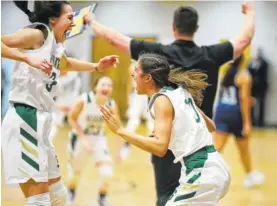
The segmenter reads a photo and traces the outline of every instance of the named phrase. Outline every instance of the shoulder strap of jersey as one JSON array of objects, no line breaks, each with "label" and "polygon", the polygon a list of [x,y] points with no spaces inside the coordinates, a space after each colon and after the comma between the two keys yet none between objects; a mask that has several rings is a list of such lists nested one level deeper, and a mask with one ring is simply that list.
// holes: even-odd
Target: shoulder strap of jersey
[{"label": "shoulder strap of jersey", "polygon": [[47,39],[49,38],[51,33],[51,29],[45,24],[39,22],[35,22],[35,23],[30,24],[23,27],[24,28],[36,28],[38,26],[44,26],[47,30],[48,34]]},{"label": "shoulder strap of jersey", "polygon": [[151,98],[148,105],[149,105],[148,107],[149,111],[151,109],[153,105],[155,100],[156,100],[156,98],[162,95],[167,95],[168,97],[167,93],[168,91],[172,91],[176,89],[175,88],[169,87],[163,87],[160,91],[153,96]]},{"label": "shoulder strap of jersey", "polygon": [[172,101],[168,92],[171,91],[175,90],[175,88],[169,87],[164,87],[157,93],[153,95],[155,96],[152,96],[149,102],[148,106],[148,110],[152,118],[154,119],[154,115],[151,111],[152,106],[153,106],[155,101],[158,97],[162,95],[166,95],[170,100],[171,101]]}]

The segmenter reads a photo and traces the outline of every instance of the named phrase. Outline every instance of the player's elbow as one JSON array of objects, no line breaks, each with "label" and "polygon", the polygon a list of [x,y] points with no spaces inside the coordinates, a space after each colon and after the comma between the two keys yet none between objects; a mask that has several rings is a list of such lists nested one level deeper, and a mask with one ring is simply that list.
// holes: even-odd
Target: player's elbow
[{"label": "player's elbow", "polygon": [[234,50],[234,59],[235,59],[242,55],[243,51],[250,45],[252,38],[252,36],[247,36],[243,37],[240,37],[232,41],[233,46]]},{"label": "player's elbow", "polygon": [[166,144],[161,144],[157,150],[153,154],[159,157],[164,157],[166,155],[168,148]]},{"label": "player's elbow", "polygon": [[211,132],[211,133],[215,131],[216,130],[216,126],[214,122],[212,120],[210,124],[208,127],[209,132]]}]

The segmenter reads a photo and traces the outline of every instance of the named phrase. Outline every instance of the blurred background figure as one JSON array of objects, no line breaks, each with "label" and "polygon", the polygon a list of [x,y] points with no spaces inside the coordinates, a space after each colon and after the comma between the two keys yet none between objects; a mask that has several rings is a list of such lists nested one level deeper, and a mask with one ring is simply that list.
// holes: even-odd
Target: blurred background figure
[{"label": "blurred background figure", "polygon": [[67,118],[67,114],[77,99],[80,93],[81,87],[81,80],[79,75],[78,72],[67,72],[62,74],[59,80],[58,89],[57,95],[55,99],[56,103],[56,106],[53,111],[53,120],[52,125],[53,123],[52,129],[50,135],[50,139],[52,142],[58,132],[58,127],[63,127],[65,122]]},{"label": "blurred background figure", "polygon": [[243,57],[239,56],[230,66],[225,75],[220,78],[220,84],[219,99],[215,114],[214,121],[216,125],[215,140],[214,142],[216,147],[217,151],[222,152],[228,139],[229,135],[235,135],[237,145],[239,150],[241,161],[243,165],[246,175],[244,182],[244,185],[246,188],[262,184],[264,181],[264,175],[261,173],[253,170],[251,160],[251,156],[249,148],[249,143],[250,135],[252,131],[251,112],[251,85],[252,79],[250,75],[247,70],[240,68]]},{"label": "blurred background figure", "polygon": [[3,58],[1,58],[1,97],[2,98],[1,103],[1,121],[5,115],[7,111],[9,106],[9,102],[8,98],[9,96],[9,92],[11,88],[12,80],[11,82],[13,67],[13,61],[9,59]]},{"label": "blurred background figure", "polygon": [[257,55],[250,63],[249,66],[249,71],[251,75],[253,80],[252,87],[252,95],[256,100],[256,102],[253,107],[252,114],[252,118],[253,124],[254,126],[263,127],[265,126],[264,118],[265,116],[265,110],[266,96],[268,88],[268,64],[266,59],[265,59],[263,50],[260,48],[258,48]]},{"label": "blurred background figure", "polygon": [[73,203],[75,199],[75,194],[83,168],[86,163],[86,158],[92,156],[99,175],[98,198],[98,206],[108,206],[107,198],[108,190],[108,181],[113,175],[112,159],[107,144],[105,132],[105,123],[100,110],[100,106],[104,104],[109,105],[118,116],[118,111],[116,102],[110,98],[112,92],[113,86],[112,80],[108,76],[103,76],[96,81],[93,91],[87,93],[83,93],[77,101],[74,101],[74,104],[68,115],[68,119],[73,131],[69,132],[68,150],[69,154],[69,162],[68,166],[69,172],[68,190],[69,196],[68,194],[69,199],[68,203]]},{"label": "blurred background figure", "polygon": [[[136,91],[136,86],[135,81],[131,77],[130,90],[129,101],[129,105],[126,113],[127,115],[128,120],[127,122],[126,129],[131,132],[135,132],[138,127],[140,126],[142,116],[145,119],[147,127],[149,133],[151,133],[153,128],[153,121],[152,121],[150,116],[147,111],[148,101],[148,97],[145,95],[138,95]],[[126,141],[123,145],[120,154],[121,159],[123,160],[127,158],[130,152],[130,149],[131,145]],[[129,68],[130,72],[130,76],[132,74],[135,67],[136,61],[132,60],[131,64]]]}]

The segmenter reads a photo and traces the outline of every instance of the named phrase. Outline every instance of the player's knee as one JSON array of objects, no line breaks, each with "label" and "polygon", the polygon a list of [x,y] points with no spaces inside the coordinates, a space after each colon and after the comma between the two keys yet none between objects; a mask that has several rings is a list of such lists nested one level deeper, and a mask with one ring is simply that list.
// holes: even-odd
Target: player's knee
[{"label": "player's knee", "polygon": [[112,165],[108,164],[103,164],[99,166],[98,169],[99,175],[104,178],[109,178],[113,176],[113,170]]},{"label": "player's knee", "polygon": [[50,196],[48,192],[46,193],[40,194],[28,197],[27,200],[27,205],[30,206],[39,206],[37,205],[44,206],[51,206]]},{"label": "player's knee", "polygon": [[64,206],[66,205],[67,197],[67,190],[65,186],[62,181],[59,181],[51,185],[50,186],[50,193],[51,205],[54,206]]}]

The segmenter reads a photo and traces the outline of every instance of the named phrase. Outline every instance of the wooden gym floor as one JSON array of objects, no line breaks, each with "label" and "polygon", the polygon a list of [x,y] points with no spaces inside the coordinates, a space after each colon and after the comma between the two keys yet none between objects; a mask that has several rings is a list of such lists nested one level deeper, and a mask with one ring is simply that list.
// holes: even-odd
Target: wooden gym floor
[{"label": "wooden gym floor", "polygon": [[[265,129],[261,130],[255,130],[252,135],[251,144],[252,161],[255,169],[264,172],[266,179],[265,184],[258,188],[253,188],[248,190],[243,187],[244,174],[233,138],[230,139],[223,154],[231,167],[232,183],[227,196],[220,201],[219,206],[277,206],[277,199],[276,195],[277,187],[277,153],[276,149],[277,141],[277,130]],[[114,206],[155,206],[155,198],[154,177],[149,154],[134,147],[133,146],[129,158],[125,161],[115,165],[115,174],[113,179],[111,180],[109,201]],[[88,161],[88,163],[84,169],[77,191],[75,206],[96,206],[97,190],[98,181],[97,180],[97,174],[92,161]],[[17,186],[12,186],[4,184],[3,173],[3,167],[1,163],[2,173],[1,195],[2,199],[1,202],[3,206],[20,206],[27,205],[20,190]],[[66,166],[67,158],[67,154],[66,150],[68,126],[64,128],[60,129],[59,133],[54,142],[58,156],[64,180],[66,180],[67,171]],[[109,134],[109,143],[112,153],[115,154],[115,141],[119,138]],[[145,134],[145,127],[141,126],[138,131]]]}]

